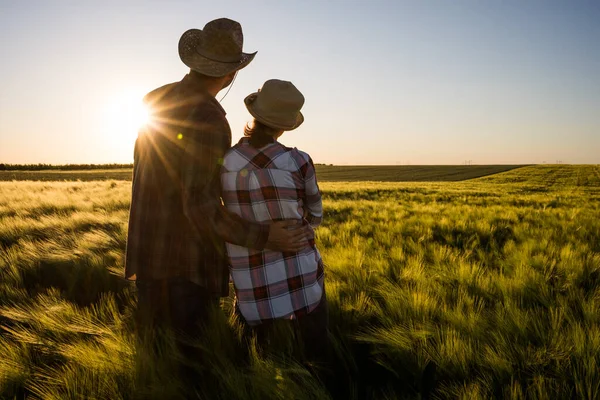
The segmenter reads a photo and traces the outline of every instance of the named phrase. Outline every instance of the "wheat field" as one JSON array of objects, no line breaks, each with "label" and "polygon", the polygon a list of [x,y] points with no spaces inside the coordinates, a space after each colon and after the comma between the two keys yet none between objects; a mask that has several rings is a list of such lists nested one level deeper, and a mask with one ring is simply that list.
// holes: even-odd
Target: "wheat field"
[{"label": "wheat field", "polygon": [[[387,182],[399,182],[458,181],[472,179],[507,171],[522,167],[522,165],[486,165],[452,166],[427,165],[421,166],[339,166],[316,164],[316,170],[321,182],[340,182],[372,181]],[[26,180],[45,181],[87,181],[110,180],[132,180],[132,168],[124,165],[64,165],[60,166],[38,165],[8,165],[0,164],[0,181],[22,181]],[[77,170],[73,168],[82,168]]]},{"label": "wheat field", "polygon": [[188,398],[211,399],[490,399],[600,399],[600,166],[529,166],[481,178],[459,182],[325,182],[320,185],[324,196],[325,222],[317,231],[317,243],[326,263],[327,294],[330,305],[331,340],[334,352],[333,380],[326,385],[317,379],[293,350],[291,331],[284,326],[266,350],[242,338],[240,325],[231,313],[232,297],[224,299],[208,323],[206,333],[190,344],[197,351],[197,361],[188,366],[197,373],[197,384],[189,385],[176,373],[183,358],[169,333],[159,335],[151,345],[136,341],[131,315],[136,303],[135,287],[122,279],[131,182],[110,180],[82,182],[0,182],[0,398],[81,399],[167,399]]}]

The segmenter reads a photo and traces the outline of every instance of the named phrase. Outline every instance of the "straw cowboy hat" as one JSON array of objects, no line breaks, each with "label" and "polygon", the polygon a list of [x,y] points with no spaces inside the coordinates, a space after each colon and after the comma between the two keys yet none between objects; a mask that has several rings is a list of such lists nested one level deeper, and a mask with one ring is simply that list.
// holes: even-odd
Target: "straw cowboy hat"
[{"label": "straw cowboy hat", "polygon": [[203,30],[195,29],[188,30],[181,36],[178,47],[179,55],[183,63],[191,69],[208,76],[221,77],[245,67],[254,59],[256,53],[242,53],[243,41],[243,35],[241,26],[238,22],[225,18],[220,18],[207,23]]},{"label": "straw cowboy hat", "polygon": [[295,129],[303,123],[304,117],[300,111],[305,101],[303,94],[290,82],[274,79],[265,82],[262,88],[246,97],[244,101],[248,110],[253,117],[260,122],[272,128],[287,131]]}]

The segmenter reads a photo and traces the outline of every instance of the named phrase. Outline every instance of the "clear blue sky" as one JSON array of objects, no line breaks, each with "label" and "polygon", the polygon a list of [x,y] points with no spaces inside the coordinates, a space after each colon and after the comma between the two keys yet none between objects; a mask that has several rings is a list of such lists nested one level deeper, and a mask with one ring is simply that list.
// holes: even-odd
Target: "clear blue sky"
[{"label": "clear blue sky", "polygon": [[177,55],[178,37],[188,28],[202,28],[209,20],[225,16],[242,22],[246,51],[259,50],[254,62],[242,71],[224,103],[235,141],[241,136],[244,123],[250,118],[241,99],[271,78],[290,80],[305,94],[305,123],[300,129],[285,134],[280,141],[309,152],[316,162],[342,164],[459,164],[469,159],[476,163],[540,163],[545,162],[600,163],[600,1],[498,1],[305,1],[138,1],[0,0],[0,163],[88,163],[131,162],[135,131],[120,123],[132,103],[154,88],[181,79],[187,71]]}]

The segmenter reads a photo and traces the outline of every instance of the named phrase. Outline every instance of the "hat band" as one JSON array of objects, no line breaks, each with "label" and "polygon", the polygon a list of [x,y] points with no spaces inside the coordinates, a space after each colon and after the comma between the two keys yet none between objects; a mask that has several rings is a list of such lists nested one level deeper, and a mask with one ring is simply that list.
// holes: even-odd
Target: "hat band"
[{"label": "hat band", "polygon": [[299,113],[297,112],[292,116],[291,114],[286,116],[277,115],[273,115],[268,113],[260,112],[265,110],[262,110],[255,108],[254,107],[254,117],[261,122],[266,125],[273,125],[278,128],[287,127],[291,127],[295,125],[298,120]]},{"label": "hat band", "polygon": [[237,64],[241,62],[242,61],[242,57],[235,61],[225,61],[213,58],[206,55],[201,52],[200,52],[198,48],[196,48],[196,52],[201,56],[211,61],[222,63],[233,64]]}]

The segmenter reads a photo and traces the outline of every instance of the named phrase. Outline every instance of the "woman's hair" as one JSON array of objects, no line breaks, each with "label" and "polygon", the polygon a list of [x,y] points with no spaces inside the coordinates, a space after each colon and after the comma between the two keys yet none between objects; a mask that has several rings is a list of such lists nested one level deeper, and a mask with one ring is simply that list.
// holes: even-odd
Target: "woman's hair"
[{"label": "woman's hair", "polygon": [[280,130],[270,127],[254,119],[252,122],[247,123],[244,129],[244,136],[249,138],[249,142],[253,147],[258,148],[264,147],[266,145],[275,141],[275,137]]}]

